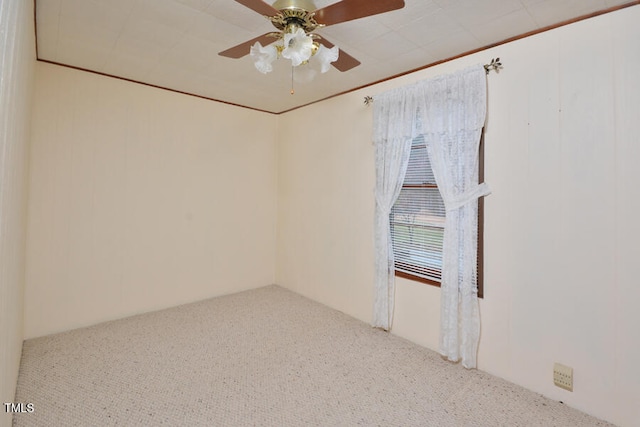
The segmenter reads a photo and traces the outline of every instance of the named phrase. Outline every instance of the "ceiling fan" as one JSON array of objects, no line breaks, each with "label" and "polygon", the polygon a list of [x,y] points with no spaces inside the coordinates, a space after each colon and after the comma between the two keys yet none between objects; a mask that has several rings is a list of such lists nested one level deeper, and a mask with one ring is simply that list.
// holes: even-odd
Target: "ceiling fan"
[{"label": "ceiling fan", "polygon": [[314,33],[316,29],[387,12],[405,7],[404,0],[343,0],[317,10],[312,0],[277,0],[271,5],[261,0],[234,0],[241,4],[268,18],[278,31],[264,34],[219,53],[219,55],[231,58],[240,58],[249,54],[254,58],[257,69],[264,73],[272,70],[271,63],[280,56],[292,60],[292,66],[304,65],[314,56],[320,59],[322,72],[328,71],[330,64],[343,73],[361,64],[358,60],[340,49],[322,36]]}]

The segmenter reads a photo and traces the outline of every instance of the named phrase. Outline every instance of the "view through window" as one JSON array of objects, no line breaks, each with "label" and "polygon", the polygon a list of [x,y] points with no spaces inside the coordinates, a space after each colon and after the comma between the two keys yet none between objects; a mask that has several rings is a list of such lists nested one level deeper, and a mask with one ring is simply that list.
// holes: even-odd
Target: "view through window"
[{"label": "view through window", "polygon": [[[395,263],[396,275],[434,285],[440,286],[442,266],[442,249],[445,220],[445,207],[434,177],[425,142],[421,136],[413,139],[407,170],[401,192],[391,212],[390,221]],[[480,198],[478,229],[478,295],[482,297],[482,238],[483,204]],[[480,159],[480,183],[483,179],[483,157],[481,140]]]}]

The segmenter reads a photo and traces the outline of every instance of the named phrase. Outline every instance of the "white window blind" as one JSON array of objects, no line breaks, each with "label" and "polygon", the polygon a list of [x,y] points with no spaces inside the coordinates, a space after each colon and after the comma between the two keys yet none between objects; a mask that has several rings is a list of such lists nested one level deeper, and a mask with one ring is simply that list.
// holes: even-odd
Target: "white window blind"
[{"label": "white window blind", "polygon": [[434,178],[425,143],[421,136],[413,140],[407,171],[400,194],[392,209],[390,220],[396,271],[439,283],[441,279],[442,259],[442,245],[444,233],[445,208]]}]

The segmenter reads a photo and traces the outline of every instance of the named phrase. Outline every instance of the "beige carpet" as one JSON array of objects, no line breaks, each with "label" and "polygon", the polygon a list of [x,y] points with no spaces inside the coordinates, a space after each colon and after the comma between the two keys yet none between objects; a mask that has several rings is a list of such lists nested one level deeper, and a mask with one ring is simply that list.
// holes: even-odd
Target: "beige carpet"
[{"label": "beige carpet", "polygon": [[478,371],[470,371],[442,360],[438,354],[378,330],[350,317],[277,286],[263,288],[32,340],[25,341],[16,398],[16,402],[33,402],[36,411],[14,416],[14,426],[355,426],[603,426],[610,425],[515,385]]}]

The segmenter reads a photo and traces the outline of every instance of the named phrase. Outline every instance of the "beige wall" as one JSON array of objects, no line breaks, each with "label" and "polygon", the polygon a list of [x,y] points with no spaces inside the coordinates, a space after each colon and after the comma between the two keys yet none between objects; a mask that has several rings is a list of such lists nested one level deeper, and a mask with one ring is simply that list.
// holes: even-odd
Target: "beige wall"
[{"label": "beige wall", "polygon": [[[10,0],[0,8],[0,403],[13,402],[22,348],[23,334],[24,281],[28,166],[29,136],[29,123],[35,62],[33,10],[33,2]],[[11,426],[13,416],[6,412],[3,405],[0,409],[0,426]]]},{"label": "beige wall", "polygon": [[[479,355],[479,368],[623,426],[635,425],[640,417],[640,330],[639,289],[635,265],[638,257],[640,194],[636,183],[640,182],[640,119],[640,48],[640,6],[633,7],[517,41],[285,114],[280,117],[278,247],[277,282],[282,285],[369,322],[372,308],[374,172],[373,149],[371,142],[371,109],[363,106],[363,97],[500,57],[505,70],[488,76],[489,104],[486,132],[486,180],[494,192],[486,198],[485,249],[485,297],[481,304],[482,332]],[[437,350],[439,314],[439,289],[405,280],[397,280],[394,333]],[[574,367],[574,393],[553,387],[552,370],[555,361]]]},{"label": "beige wall", "polygon": [[[25,336],[33,337],[276,282],[368,322],[371,318],[373,271],[373,203],[374,164],[371,137],[371,109],[362,104],[363,97],[501,56],[506,69],[489,77],[489,118],[486,133],[486,179],[494,192],[486,200],[485,255],[485,298],[481,303],[482,329],[479,368],[623,426],[640,419],[637,397],[640,393],[640,312],[633,305],[640,297],[632,266],[638,256],[639,167],[640,55],[636,40],[640,39],[640,5],[478,53],[276,117],[38,62],[32,136],[25,307]],[[431,348],[438,348],[439,289],[398,279],[394,333]],[[17,272],[16,286],[0,288],[0,297],[17,307],[2,313],[2,322],[16,322],[7,338],[14,343],[7,363],[16,366],[16,343],[20,337],[21,289]],[[574,367],[575,391],[570,393],[552,386],[551,371],[555,360]]]},{"label": "beige wall", "polygon": [[272,284],[275,279],[276,169],[275,137],[278,117],[45,63],[38,63],[31,158],[25,328],[26,338],[34,337],[206,298]]},{"label": "beige wall", "polygon": [[359,318],[369,320],[371,310],[373,273],[371,256],[373,220],[372,213],[373,200],[372,184],[374,179],[373,154],[369,136],[371,132],[371,113],[362,104],[362,94],[357,92],[291,112],[280,117],[278,184],[279,191],[278,228],[278,261],[277,280],[279,284]]}]

